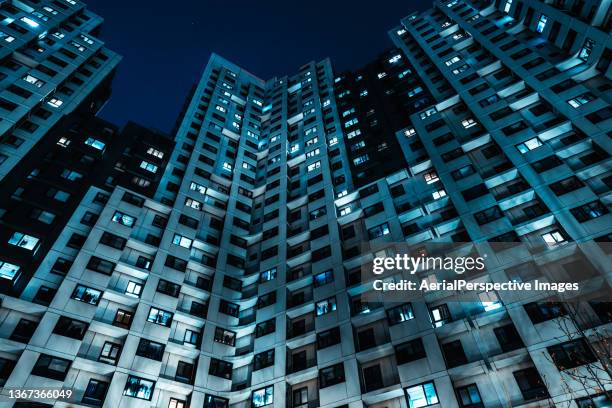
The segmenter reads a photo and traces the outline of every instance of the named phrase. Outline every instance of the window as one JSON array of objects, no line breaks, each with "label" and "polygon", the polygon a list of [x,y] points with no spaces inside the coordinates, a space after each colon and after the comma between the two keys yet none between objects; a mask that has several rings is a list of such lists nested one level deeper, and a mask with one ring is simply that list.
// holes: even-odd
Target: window
[{"label": "window", "polygon": [[82,178],[83,177],[81,173],[67,169],[64,169],[60,175],[63,178],[70,181],[76,181]]},{"label": "window", "polygon": [[276,278],[277,270],[276,268],[272,268],[270,269],[260,273],[260,282],[264,282],[272,280]]},{"label": "window", "polygon": [[544,398],[549,396],[547,389],[538,372],[534,366],[526,369],[514,372],[513,375],[520,389],[524,399],[528,401],[533,399]]},{"label": "window", "polygon": [[462,120],[461,125],[466,129],[470,128],[479,124],[472,118],[467,118],[469,119]]},{"label": "window", "polygon": [[6,262],[0,261],[0,281],[8,280],[12,283],[16,282],[20,275],[20,267],[16,265]]},{"label": "window", "polygon": [[421,359],[426,357],[425,350],[421,339],[420,338],[400,344],[395,347],[395,353],[398,364],[403,364]]},{"label": "window", "polygon": [[315,170],[321,167],[321,162],[319,161],[317,161],[313,163],[308,165],[307,168],[307,172],[310,172]]},{"label": "window", "polygon": [[100,361],[115,365],[119,357],[121,349],[121,346],[118,344],[106,341],[104,344],[100,353],[100,355],[97,360]]},{"label": "window", "polygon": [[185,408],[186,404],[185,401],[174,398],[170,398],[168,408]]},{"label": "window", "polygon": [[131,228],[135,225],[136,218],[126,214],[119,211],[116,211],[112,217],[112,221]]},{"label": "window", "polygon": [[497,293],[494,291],[490,291],[488,292],[482,292],[478,294],[480,301],[480,303],[483,308],[485,312],[496,310],[502,307],[502,304],[498,297]]},{"label": "window", "polygon": [[81,285],[77,285],[71,296],[71,298],[79,301],[93,305],[97,305],[102,297],[102,292],[98,290]]},{"label": "window", "polygon": [[185,383],[191,383],[194,372],[194,365],[183,361],[179,361],[177,365],[177,369],[175,377],[175,380]]},{"label": "window", "polygon": [[368,232],[368,238],[371,240],[381,237],[390,233],[389,227],[388,223],[385,223],[369,229]]},{"label": "window", "polygon": [[174,234],[173,240],[172,243],[176,245],[180,246],[184,248],[190,249],[192,245],[193,241],[193,240],[178,234]]},{"label": "window", "polygon": [[165,311],[152,307],[151,308],[147,320],[149,322],[161,325],[163,326],[170,327],[173,318],[173,314],[169,312]]},{"label": "window", "polygon": [[133,313],[123,310],[119,309],[116,314],[114,319],[113,324],[114,325],[119,327],[128,328],[130,327],[133,315]]},{"label": "window", "polygon": [[254,355],[254,364],[253,369],[254,371],[275,365],[274,364],[275,349],[270,350]]},{"label": "window", "polygon": [[588,103],[596,99],[595,95],[589,92],[580,95],[567,101],[568,104],[574,108],[579,108],[579,107]]},{"label": "window", "polygon": [[233,364],[228,362],[223,361],[215,358],[211,358],[209,370],[209,374],[229,380],[231,381]]},{"label": "window", "polygon": [[235,332],[219,327],[215,327],[214,341],[233,347],[235,344],[236,336]]},{"label": "window", "polygon": [[155,164],[143,160],[140,164],[140,168],[152,173],[156,173],[158,169],[158,166],[154,165]]},{"label": "window", "polygon": [[78,340],[82,340],[86,334],[89,324],[85,322],[77,320],[72,319],[61,315],[52,333]]},{"label": "window", "polygon": [[549,185],[550,189],[558,196],[561,196],[568,193],[583,187],[584,183],[576,176],[571,176],[571,177],[564,179]]},{"label": "window", "polygon": [[319,385],[321,389],[341,383],[345,382],[345,378],[344,367],[343,362],[335,365],[328,367],[319,370]]},{"label": "window", "polygon": [[580,338],[552,346],[546,348],[556,366],[560,370],[566,370],[597,361],[595,356],[587,344],[584,338]]},{"label": "window", "polygon": [[126,288],[125,293],[127,295],[132,297],[139,298],[142,292],[143,287],[142,285],[138,283],[133,281],[129,281]]},{"label": "window", "polygon": [[588,58],[591,54],[595,43],[594,41],[588,38],[586,38],[583,46],[578,56],[578,58],[582,60],[584,62],[586,62]]},{"label": "window", "polygon": [[37,322],[21,318],[15,328],[11,334],[10,339],[18,342],[27,344],[30,340],[38,326],[38,322]]},{"label": "window", "polygon": [[255,333],[255,337],[258,338],[274,332],[276,328],[276,321],[274,318],[257,324],[256,326]]},{"label": "window", "polygon": [[102,406],[109,386],[109,383],[101,381],[94,379],[90,379],[83,396],[82,401],[85,404],[96,406]]},{"label": "window", "polygon": [[185,272],[187,267],[187,263],[186,261],[179,258],[177,258],[171,255],[166,256],[165,265],[173,269],[183,272]]},{"label": "window", "polygon": [[406,388],[405,391],[408,402],[410,408],[416,408],[428,406],[433,405],[439,403],[437,395],[435,386],[433,382],[425,383]]},{"label": "window", "polygon": [[155,382],[131,375],[129,375],[127,380],[123,394],[124,395],[135,398],[142,399],[150,401],[152,398],[155,385]]},{"label": "window", "polygon": [[543,145],[539,138],[535,137],[526,141],[516,145],[516,147],[521,154],[524,154],[539,147]]},{"label": "window", "polygon": [[164,351],[165,347],[163,344],[155,342],[142,338],[141,338],[135,355],[158,361],[162,361]]},{"label": "window", "polygon": [[391,326],[410,320],[414,318],[413,310],[410,303],[406,303],[386,310],[387,318]]},{"label": "window", "polygon": [[427,184],[431,184],[439,180],[439,178],[436,172],[434,171],[429,171],[425,173],[424,173],[423,177]]},{"label": "window", "polygon": [[101,141],[91,137],[89,137],[85,142],[85,144],[94,148],[97,150],[103,151],[105,148],[105,143]]},{"label": "window", "polygon": [[612,406],[612,401],[606,395],[602,393],[602,394],[593,395],[586,397],[577,399],[576,402],[579,408],[604,408]]},{"label": "window", "polygon": [[179,296],[180,289],[180,285],[171,282],[163,279],[158,280],[157,292],[162,293],[175,298]]},{"label": "window", "polygon": [[546,26],[547,20],[548,22],[548,17],[542,14],[537,24],[536,30],[538,33],[542,33],[544,30]]},{"label": "window", "polygon": [[332,282],[334,279],[333,272],[332,270],[328,270],[314,275],[313,278],[314,287],[319,287]]},{"label": "window", "polygon": [[321,316],[331,312],[335,311],[337,306],[336,303],[336,297],[332,297],[327,299],[320,301],[316,303],[316,316]]},{"label": "window", "polygon": [[127,239],[108,232],[104,232],[101,237],[99,242],[110,247],[120,250],[123,250],[127,242]]},{"label": "window", "polygon": [[317,347],[319,350],[327,348],[340,343],[341,339],[340,331],[339,327],[336,327],[317,334]]},{"label": "window", "polygon": [[229,400],[225,398],[214,396],[206,393],[203,408],[229,408]]},{"label": "window", "polygon": [[530,302],[532,303],[524,304],[524,308],[533,324],[539,323],[563,316],[567,314],[565,307],[562,303],[556,302]]},{"label": "window", "polygon": [[446,304],[445,304],[430,308],[430,315],[431,321],[434,327],[440,327],[446,323],[450,322],[451,318],[450,313]]},{"label": "window", "polygon": [[8,241],[9,244],[31,251],[35,251],[38,247],[39,243],[39,239],[29,235],[19,232],[14,232]]},{"label": "window", "polygon": [[506,0],[504,4],[504,5],[503,9],[505,13],[509,13],[512,3],[513,0]]},{"label": "window", "polygon": [[71,361],[69,360],[44,354],[41,354],[36,362],[31,374],[48,378],[60,381],[64,381],[71,365]]},{"label": "window", "polygon": [[559,230],[553,230],[553,231],[546,233],[542,235],[542,238],[549,247],[553,247],[559,244],[566,242],[567,240]]},{"label": "window", "polygon": [[269,386],[252,392],[251,402],[252,408],[262,407],[268,405],[273,404],[274,398],[274,390],[273,386]]},{"label": "window", "polygon": [[470,384],[456,389],[457,396],[461,407],[484,407],[483,403],[479,393],[478,387],[474,384]]},{"label": "window", "polygon": [[163,152],[152,147],[149,147],[147,150],[147,154],[151,155],[160,159],[162,159],[164,156],[164,152]]},{"label": "window", "polygon": [[491,222],[503,217],[503,215],[499,207],[495,206],[479,212],[475,213],[474,217],[476,221],[479,225],[484,225]]},{"label": "window", "polygon": [[237,304],[225,301],[226,300],[221,300],[219,308],[219,312],[235,317],[239,317],[239,312],[240,306]]},{"label": "window", "polygon": [[463,348],[462,344],[460,340],[456,340],[440,345],[448,369],[453,368],[467,363],[468,361]]},{"label": "window", "polygon": [[524,347],[522,340],[514,325],[511,323],[504,326],[499,327],[494,329],[494,333],[498,341],[503,352],[508,352],[520,348]]},{"label": "window", "polygon": [[609,212],[607,208],[599,201],[594,201],[576,208],[570,210],[570,211],[577,221],[581,223],[594,219],[601,217]]}]

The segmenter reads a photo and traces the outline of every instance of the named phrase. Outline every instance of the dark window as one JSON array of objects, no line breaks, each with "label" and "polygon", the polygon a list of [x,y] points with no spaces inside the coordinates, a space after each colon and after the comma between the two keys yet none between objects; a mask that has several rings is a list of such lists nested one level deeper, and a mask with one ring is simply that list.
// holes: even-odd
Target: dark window
[{"label": "dark window", "polygon": [[254,355],[254,365],[253,369],[254,371],[268,367],[274,365],[275,349],[270,350]]},{"label": "dark window", "polygon": [[82,401],[85,404],[96,406],[102,406],[109,386],[109,383],[101,381],[94,379],[90,379],[86,389],[83,396]]},{"label": "dark window", "polygon": [[565,370],[577,367],[583,365],[595,362],[597,359],[587,344],[584,338],[581,338],[548,347],[547,348],[548,352],[559,370]]},{"label": "dark window", "polygon": [[142,338],[139,343],[136,353],[136,355],[158,361],[162,361],[164,351],[165,347],[163,344],[155,342]]},{"label": "dark window", "polygon": [[229,400],[225,398],[214,396],[206,393],[203,408],[229,408]]},{"label": "dark window", "polygon": [[111,275],[115,268],[116,264],[112,262],[99,258],[95,256],[92,256],[89,261],[87,265],[87,269],[88,269],[101,273],[105,275]]},{"label": "dark window", "polygon": [[116,249],[123,250],[127,242],[128,241],[124,238],[108,232],[104,232],[101,238],[100,239],[100,243],[112,247]]},{"label": "dark window", "polygon": [[258,338],[269,334],[274,332],[276,328],[276,321],[274,318],[257,324],[255,330],[255,337]]},{"label": "dark window", "polygon": [[571,176],[571,177],[564,179],[554,183],[549,186],[556,196],[561,196],[570,192],[578,189],[584,186],[583,182],[575,176]]},{"label": "dark window", "polygon": [[176,381],[187,383],[191,383],[194,375],[194,365],[183,361],[179,361],[177,367],[175,378]]},{"label": "dark window", "polygon": [[63,316],[59,318],[59,319],[53,331],[53,333],[79,340],[83,339],[87,331],[89,324],[85,322],[68,318],[68,317]]},{"label": "dark window", "polygon": [[524,308],[533,323],[535,324],[550,320],[559,317],[566,315],[567,311],[565,307],[562,303],[556,302],[533,302],[524,305]]},{"label": "dark window", "polygon": [[414,317],[412,306],[409,302],[386,310],[387,318],[391,326],[413,319]]},{"label": "dark window", "polygon": [[179,294],[181,286],[179,285],[163,279],[160,279],[158,283],[157,289],[157,293],[158,292],[177,298]]},{"label": "dark window", "polygon": [[236,338],[236,333],[234,332],[220,327],[216,327],[214,337],[214,341],[227,345],[234,347]]},{"label": "dark window", "polygon": [[400,344],[395,347],[395,353],[397,361],[397,364],[403,364],[427,357],[425,351],[421,338],[413,340]]},{"label": "dark window", "polygon": [[478,388],[475,383],[455,389],[457,394],[459,403],[461,407],[467,407],[471,408],[484,407]]},{"label": "dark window", "polygon": [[607,214],[609,212],[607,208],[598,200],[572,209],[570,211],[577,221],[582,223],[590,220],[595,219]]},{"label": "dark window", "polygon": [[219,312],[235,317],[239,317],[239,308],[240,308],[238,304],[232,303],[221,299],[219,307]]},{"label": "dark window", "polygon": [[232,372],[233,364],[228,362],[223,361],[215,358],[211,358],[209,370],[209,374],[212,375],[230,380],[232,376]]},{"label": "dark window", "polygon": [[36,329],[39,323],[37,322],[21,318],[17,324],[10,337],[11,340],[27,344],[30,340]]},{"label": "dark window", "polygon": [[166,256],[165,265],[166,266],[176,270],[183,272],[185,272],[187,267],[187,261],[175,257],[171,255]]},{"label": "dark window", "polygon": [[64,381],[72,362],[69,360],[44,354],[41,354],[36,362],[31,374],[48,378],[60,381]]},{"label": "dark window", "polygon": [[513,375],[520,389],[524,399],[528,401],[535,399],[547,398],[549,395],[546,387],[536,368],[534,366],[526,369],[514,372]]},{"label": "dark window", "polygon": [[465,364],[468,362],[460,340],[456,340],[451,342],[440,345],[446,362],[447,368],[450,368],[456,367]]},{"label": "dark window", "polygon": [[339,327],[335,327],[328,330],[317,334],[317,348],[320,350],[340,343],[341,339],[340,331]]},{"label": "dark window", "polygon": [[494,329],[494,333],[498,341],[503,352],[508,352],[519,348],[524,347],[522,340],[514,325],[511,323]]},{"label": "dark window", "polygon": [[341,383],[345,381],[345,376],[343,362],[335,365],[328,367],[319,370],[319,388],[321,389]]}]

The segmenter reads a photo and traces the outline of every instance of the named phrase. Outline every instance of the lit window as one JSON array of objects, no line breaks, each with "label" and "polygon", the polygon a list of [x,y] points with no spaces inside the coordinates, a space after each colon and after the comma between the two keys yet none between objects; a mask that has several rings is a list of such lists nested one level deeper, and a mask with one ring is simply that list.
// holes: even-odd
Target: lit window
[{"label": "lit window", "polygon": [[338,138],[336,136],[329,138],[328,144],[330,147],[333,146],[338,143]]},{"label": "lit window", "polygon": [[197,191],[202,194],[205,194],[206,190],[205,186],[199,184],[194,182],[191,182],[190,185],[190,190],[195,191]]},{"label": "lit window", "polygon": [[320,168],[321,164],[320,160],[315,162],[307,166],[307,171],[310,172],[315,170],[319,168]]},{"label": "lit window", "polygon": [[516,146],[520,153],[524,154],[539,147],[543,145],[539,138],[535,137],[517,145]]},{"label": "lit window", "polygon": [[323,100],[322,107],[326,107],[330,105],[331,103],[332,102],[328,99],[324,101]]},{"label": "lit window", "polygon": [[457,75],[465,71],[469,68],[469,65],[465,64],[463,64],[457,68],[452,70],[452,73],[455,75]]},{"label": "lit window", "polygon": [[316,316],[319,316],[327,314],[332,312],[336,310],[337,306],[335,297],[333,297],[321,301],[316,303]]},{"label": "lit window", "polygon": [[548,233],[542,235],[542,237],[545,242],[549,247],[553,247],[559,244],[566,242],[566,240],[559,230],[555,230]]},{"label": "lit window", "polygon": [[430,309],[430,315],[431,321],[434,327],[440,327],[451,320],[450,313],[446,304],[442,304],[444,305],[437,306]]},{"label": "lit window", "polygon": [[299,151],[300,148],[299,144],[295,144],[290,147],[290,153],[294,153],[298,151]]},{"label": "lit window", "polygon": [[387,76],[387,73],[385,72],[380,72],[382,73],[378,73],[377,77],[379,78],[377,79],[381,79]]},{"label": "lit window", "polygon": [[64,136],[63,136],[58,140],[57,144],[63,147],[67,147],[71,142],[71,140]]},{"label": "lit window", "polygon": [[369,229],[368,232],[368,238],[371,240],[387,235],[390,233],[389,227],[388,223],[385,223]]},{"label": "lit window", "polygon": [[346,190],[343,190],[337,193],[336,196],[337,198],[341,198],[347,195],[348,195],[348,190],[344,189]]},{"label": "lit window", "polygon": [[349,128],[349,127],[354,125],[358,123],[358,119],[356,118],[354,118],[350,120],[346,122],[345,122],[344,126],[345,128]]},{"label": "lit window", "polygon": [[427,184],[431,184],[439,180],[439,178],[436,172],[434,171],[428,171],[430,172],[426,172],[423,176]]},{"label": "lit window", "polygon": [[152,147],[149,147],[147,150],[147,154],[148,154],[161,159],[164,157],[164,152],[158,150]]},{"label": "lit window", "polygon": [[90,38],[82,34],[80,34],[80,38],[85,42],[90,45],[94,44],[94,41]]},{"label": "lit window", "polygon": [[232,170],[233,169],[231,164],[227,162],[224,162],[223,165],[223,169],[227,171],[231,172]]},{"label": "lit window", "polygon": [[77,285],[71,296],[71,298],[79,301],[93,305],[97,305],[101,299],[102,293],[101,291],[88,287],[81,285]]},{"label": "lit window", "polygon": [[388,320],[390,325],[394,325],[413,319],[414,315],[412,307],[410,303],[404,303],[406,304],[399,305],[387,310],[386,312]]},{"label": "lit window", "polygon": [[155,308],[151,306],[149,314],[146,321],[153,323],[168,327],[170,327],[172,321],[173,315],[172,313]]},{"label": "lit window", "polygon": [[133,281],[129,281],[125,291],[125,294],[129,296],[139,298],[141,294],[143,286],[140,284]]},{"label": "lit window", "polygon": [[408,91],[408,97],[412,97],[422,92],[423,90],[423,88],[419,86],[417,87],[412,89]]},{"label": "lit window", "polygon": [[178,234],[175,234],[173,238],[173,244],[186,248],[191,248],[193,241],[193,240]]},{"label": "lit window", "polygon": [[52,36],[58,39],[62,39],[66,36],[62,33],[60,32],[56,32],[52,34]]},{"label": "lit window", "polygon": [[359,95],[361,96],[359,97],[364,97],[368,95],[368,91],[369,90],[365,89],[361,91]]},{"label": "lit window", "polygon": [[361,135],[361,130],[359,129],[355,129],[347,134],[347,139],[352,139],[354,137]]},{"label": "lit window", "polygon": [[398,73],[398,78],[401,79],[405,77],[405,76],[410,74],[413,72],[409,69],[407,69],[403,71],[399,74]]},{"label": "lit window", "polygon": [[446,196],[446,193],[444,189],[443,189],[436,191],[432,193],[432,196],[434,200],[437,200],[441,198]]},{"label": "lit window", "polygon": [[224,113],[228,111],[227,110],[225,107],[218,105],[216,105],[215,108],[217,110]]},{"label": "lit window", "polygon": [[252,395],[252,407],[257,408],[272,404],[273,404],[274,400],[274,390],[273,386],[268,386],[268,387],[254,391]]},{"label": "lit window", "polygon": [[507,13],[509,12],[512,4],[512,0],[506,0],[504,6],[504,12]]},{"label": "lit window", "polygon": [[580,95],[575,97],[575,98],[568,100],[567,103],[574,108],[579,108],[579,107],[588,103],[596,98],[592,93],[588,92],[585,93]]},{"label": "lit window", "polygon": [[318,141],[318,137],[314,137],[314,138],[307,140],[306,140],[305,144],[306,146],[310,146],[317,143]]},{"label": "lit window", "polygon": [[35,28],[39,27],[39,23],[38,23],[32,19],[24,16],[19,20],[25,23],[29,26],[33,28]]},{"label": "lit window", "polygon": [[344,117],[348,116],[353,113],[355,112],[355,108],[352,108],[347,110],[342,113],[342,117]]},{"label": "lit window", "polygon": [[406,388],[405,390],[410,408],[417,408],[424,407],[440,403],[438,399],[435,386],[433,382],[428,382],[426,383]]},{"label": "lit window", "polygon": [[347,207],[341,208],[339,212],[340,216],[344,216],[350,214],[352,211],[352,207],[348,206]]},{"label": "lit window", "polygon": [[131,228],[135,225],[136,218],[118,211],[116,211],[112,217],[112,221]]},{"label": "lit window", "polygon": [[269,281],[274,279],[276,278],[277,270],[276,268],[273,268],[260,273],[260,281],[263,282]]},{"label": "lit window", "polygon": [[85,144],[94,148],[98,150],[103,151],[105,147],[105,143],[99,140],[89,137],[85,142]]},{"label": "lit window", "polygon": [[585,62],[586,62],[588,58],[591,54],[594,46],[595,45],[594,41],[588,38],[585,41],[583,46],[578,56],[578,58]]},{"label": "lit window", "polygon": [[464,37],[464,34],[460,32],[455,33],[457,34],[453,34],[452,38],[455,40],[456,40],[460,39]]},{"label": "lit window", "polygon": [[4,280],[8,280],[14,283],[18,278],[20,267],[11,263],[5,262],[0,261],[0,281]]},{"label": "lit window", "polygon": [[15,39],[15,37],[11,36],[8,34],[4,32],[0,31],[0,39],[4,40],[5,42],[10,43],[14,41]]},{"label": "lit window", "polygon": [[317,127],[315,126],[305,130],[305,136],[308,136],[313,133],[317,132]]},{"label": "lit window", "polygon": [[432,107],[420,113],[420,119],[423,120],[430,116],[431,116],[438,112],[437,111],[435,107]]},{"label": "lit window", "polygon": [[31,251],[35,251],[39,243],[39,239],[19,232],[14,232],[10,238],[9,237],[8,243],[11,245],[17,246]]},{"label": "lit window", "polygon": [[45,85],[45,82],[33,76],[33,75],[28,74],[21,78],[25,81],[36,86],[36,87],[40,88]]},{"label": "lit window", "polygon": [[545,29],[548,18],[548,17],[542,14],[538,22],[536,30],[538,33],[542,33],[544,30]]},{"label": "lit window", "polygon": [[472,118],[467,118],[469,119],[462,120],[461,125],[466,129],[477,125],[477,122]]},{"label": "lit window", "polygon": [[189,198],[188,197],[185,201],[185,206],[187,206],[197,210],[201,210],[204,204],[196,200]]},{"label": "lit window", "polygon": [[71,41],[70,44],[71,45],[75,48],[80,52],[84,52],[86,49],[85,47],[78,43],[74,41]]},{"label": "lit window", "polygon": [[155,382],[151,381],[141,378],[129,375],[127,380],[123,394],[130,397],[147,400],[151,400],[153,395],[153,391],[155,386]]},{"label": "lit window", "polygon": [[406,30],[405,29],[401,29],[396,31],[397,35],[401,36],[402,35],[406,33]]},{"label": "lit window", "polygon": [[368,154],[364,154],[353,159],[354,166],[355,165],[360,165],[368,161],[369,160],[369,156]]},{"label": "lit window", "polygon": [[140,168],[141,168],[152,173],[156,173],[158,169],[158,166],[143,160],[140,164]]},{"label": "lit window", "polygon": [[449,66],[461,60],[462,59],[458,56],[455,56],[450,59],[446,61],[445,62],[446,66]]},{"label": "lit window", "polygon": [[413,128],[409,128],[404,131],[404,135],[407,137],[411,137],[415,135],[416,135],[416,130]]},{"label": "lit window", "polygon": [[320,154],[320,149],[318,148],[315,149],[306,153],[306,157],[309,158],[316,156]]},{"label": "lit window", "polygon": [[401,58],[401,54],[396,54],[391,58],[387,61],[391,64],[392,64],[400,60]]},{"label": "lit window", "polygon": [[52,98],[46,103],[49,105],[55,108],[59,108],[63,103],[63,101],[57,98]]},{"label": "lit window", "polygon": [[485,292],[479,293],[479,297],[481,305],[484,309],[484,311],[489,311],[496,310],[502,307],[502,304],[498,297],[496,292],[491,291],[489,292]]}]

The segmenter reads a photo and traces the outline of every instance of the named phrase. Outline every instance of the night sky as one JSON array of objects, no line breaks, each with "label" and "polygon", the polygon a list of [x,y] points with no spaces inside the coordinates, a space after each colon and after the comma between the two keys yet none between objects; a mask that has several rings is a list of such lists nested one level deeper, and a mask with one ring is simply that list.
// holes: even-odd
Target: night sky
[{"label": "night sky", "polygon": [[398,0],[378,0],[371,2],[360,0],[309,0],[305,1],[283,0],[145,0],[86,0],[88,8],[105,18],[101,37],[108,47],[124,56],[113,83],[113,96],[100,114],[103,118],[122,126],[128,119],[167,132],[171,130],[191,86],[198,81],[211,52],[217,53],[263,79],[277,75],[294,74],[301,65],[310,61],[330,57],[337,72],[358,68],[392,45],[385,33],[398,24],[400,19],[416,9],[422,10],[430,7],[430,1]]}]

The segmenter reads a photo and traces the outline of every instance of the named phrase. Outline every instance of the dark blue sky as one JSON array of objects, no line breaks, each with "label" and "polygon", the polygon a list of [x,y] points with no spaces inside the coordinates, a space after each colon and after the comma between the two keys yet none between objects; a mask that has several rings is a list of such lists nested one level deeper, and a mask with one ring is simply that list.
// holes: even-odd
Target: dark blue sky
[{"label": "dark blue sky", "polygon": [[121,126],[129,119],[167,132],[172,128],[191,85],[197,82],[211,52],[216,52],[265,80],[275,75],[293,74],[302,63],[330,56],[337,71],[357,68],[391,45],[386,32],[412,11],[429,7],[431,2],[408,0],[378,0],[371,2],[360,0],[232,0],[85,0],[91,10],[106,18],[101,37],[109,48],[121,54],[123,58],[113,84],[113,95],[100,116]]}]

